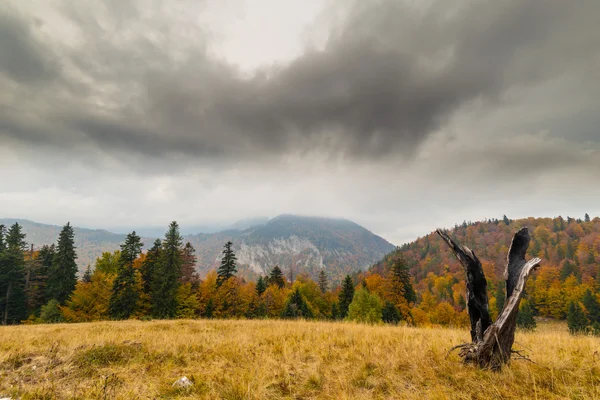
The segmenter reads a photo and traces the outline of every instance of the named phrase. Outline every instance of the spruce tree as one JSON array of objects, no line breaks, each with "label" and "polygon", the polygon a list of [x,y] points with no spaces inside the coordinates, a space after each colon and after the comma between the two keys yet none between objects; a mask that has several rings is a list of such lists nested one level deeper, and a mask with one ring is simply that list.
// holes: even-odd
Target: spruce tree
[{"label": "spruce tree", "polygon": [[26,245],[25,238],[25,234],[21,232],[21,227],[17,222],[10,227],[4,238],[4,231],[3,226],[0,233],[1,238],[0,269],[0,310],[1,322],[5,325],[18,323],[27,318],[27,306],[25,294],[25,260],[24,253]]},{"label": "spruce tree", "polygon": [[347,275],[344,280],[342,285],[342,289],[339,295],[339,318],[342,319],[346,318],[348,311],[349,306],[352,302],[354,295],[355,290],[353,281],[350,275]]},{"label": "spruce tree", "polygon": [[85,272],[84,273],[82,279],[82,281],[86,283],[90,283],[92,279],[92,272],[91,267],[88,263],[88,265]]},{"label": "spruce tree", "polygon": [[181,279],[182,283],[189,283],[193,285],[197,285],[199,283],[200,279],[196,270],[196,266],[197,258],[195,254],[196,250],[195,249],[190,242],[187,242],[184,247],[182,251],[183,262],[182,263],[182,275]]},{"label": "spruce tree", "polygon": [[109,303],[109,313],[112,318],[117,319],[127,319],[135,312],[135,308],[139,298],[140,293],[138,293],[133,265],[135,261],[141,253],[143,245],[139,236],[134,231],[127,235],[125,242],[121,246],[120,266],[113,284],[112,292]]},{"label": "spruce tree", "polygon": [[328,278],[326,272],[322,269],[319,273],[318,280],[318,284],[320,289],[323,294],[327,292],[328,288]]},{"label": "spruce tree", "polygon": [[416,302],[416,294],[412,285],[409,270],[404,259],[401,255],[398,255],[395,260],[391,268],[389,280],[389,290],[395,295],[404,297],[404,298],[408,304]]},{"label": "spruce tree", "polygon": [[534,318],[533,311],[528,301],[524,300],[519,307],[519,311],[517,315],[516,323],[518,327],[524,330],[534,330],[537,324]]},{"label": "spruce tree", "polygon": [[591,324],[595,322],[600,324],[600,305],[595,294],[593,294],[591,290],[587,289],[583,297],[582,302],[584,306],[587,313],[587,316]]},{"label": "spruce tree", "polygon": [[261,276],[260,276],[257,281],[256,284],[256,292],[259,297],[264,293],[267,288],[267,285],[265,279]]},{"label": "spruce tree", "polygon": [[299,318],[313,318],[314,315],[308,306],[304,298],[300,292],[298,287],[291,295],[286,304],[281,314],[282,318],[290,319]]},{"label": "spruce tree", "polygon": [[567,315],[567,321],[569,332],[572,334],[576,334],[584,332],[589,324],[589,322],[586,316],[578,302],[571,301],[569,305]]},{"label": "spruce tree", "polygon": [[182,246],[182,239],[177,222],[173,221],[170,225],[162,244],[158,261],[155,267],[152,282],[152,291],[151,295],[152,305],[152,312],[154,317],[163,319],[175,317],[177,309],[177,301],[176,297],[180,283],[181,273],[181,268],[183,261],[181,246]]},{"label": "spruce tree", "polygon": [[283,288],[285,286],[285,282],[282,271],[281,271],[280,267],[276,265],[272,270],[270,273],[268,280],[268,284],[271,285],[275,285],[279,287],[279,288]]},{"label": "spruce tree", "polygon": [[590,217],[588,213],[585,213],[584,220],[585,222],[589,222],[591,221]]},{"label": "spruce tree", "polygon": [[68,222],[61,230],[53,260],[48,272],[47,289],[47,300],[53,299],[57,300],[60,304],[64,304],[75,288],[77,281],[77,273],[76,254],[74,242],[74,229]]},{"label": "spruce tree", "polygon": [[227,280],[235,275],[237,271],[237,265],[236,261],[237,259],[231,247],[232,247],[233,243],[229,240],[224,246],[223,254],[220,267],[219,266],[218,271],[217,286],[221,286]]},{"label": "spruce tree", "polygon": [[140,269],[141,276],[142,280],[142,288],[145,294],[151,294],[153,284],[152,283],[154,276],[154,272],[159,260],[162,243],[160,239],[156,239],[153,245],[153,247],[148,250],[145,258]]},{"label": "spruce tree", "polygon": [[382,312],[382,321],[385,323],[397,325],[401,319],[401,315],[396,306],[387,300]]},{"label": "spruce tree", "polygon": [[498,315],[500,315],[504,307],[505,302],[506,298],[505,293],[505,283],[504,285],[502,281],[497,284],[495,296],[496,300],[496,308]]}]

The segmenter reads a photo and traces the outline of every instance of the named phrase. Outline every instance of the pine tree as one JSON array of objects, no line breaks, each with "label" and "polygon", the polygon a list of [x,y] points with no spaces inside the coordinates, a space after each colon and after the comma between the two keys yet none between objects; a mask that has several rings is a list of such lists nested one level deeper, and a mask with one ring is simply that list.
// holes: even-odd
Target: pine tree
[{"label": "pine tree", "polygon": [[26,247],[25,234],[21,232],[21,227],[18,223],[14,223],[4,237],[4,227],[1,228],[0,237],[2,251],[0,254],[0,310],[1,322],[5,325],[18,323],[27,318],[27,306],[25,294],[25,261],[24,252]]},{"label": "pine tree", "polygon": [[142,252],[143,243],[138,235],[134,231],[127,235],[125,242],[121,247],[120,265],[115,279],[113,283],[113,287],[109,304],[109,312],[111,317],[115,319],[127,319],[134,313],[140,294],[137,289],[136,285],[135,272],[133,266],[134,262]]},{"label": "pine tree", "polygon": [[590,222],[591,218],[590,220],[590,217],[588,213],[585,213],[584,220],[586,222]]},{"label": "pine tree", "polygon": [[504,307],[505,302],[506,298],[505,293],[505,286],[502,281],[497,284],[497,286],[495,295],[496,301],[496,309],[498,313],[498,315],[500,315]]},{"label": "pine tree", "polygon": [[590,324],[586,316],[578,302],[574,302],[570,302],[567,314],[567,321],[569,332],[572,334],[576,334],[584,332],[586,328]]},{"label": "pine tree", "polygon": [[92,279],[92,272],[91,267],[88,263],[88,265],[84,274],[82,278],[82,281],[86,283],[90,283]]},{"label": "pine tree", "polygon": [[160,239],[156,239],[153,245],[153,247],[148,250],[145,258],[140,269],[141,274],[142,278],[142,286],[144,293],[150,295],[152,288],[152,283],[156,266],[159,260],[162,243]]},{"label": "pine tree", "polygon": [[582,302],[584,306],[587,313],[587,317],[592,324],[595,322],[600,324],[600,304],[599,304],[596,296],[592,293],[590,289],[587,289],[583,297]]},{"label": "pine tree", "polygon": [[184,245],[183,252],[182,275],[181,279],[182,283],[189,283],[195,286],[199,284],[200,279],[196,270],[196,266],[197,258],[195,254],[196,250],[189,241]]},{"label": "pine tree", "polygon": [[503,221],[507,226],[510,225],[510,221],[506,215],[503,216]]},{"label": "pine tree", "polygon": [[281,315],[282,318],[290,319],[297,318],[313,318],[314,315],[308,306],[304,298],[300,292],[298,287],[291,295],[287,302],[283,311]]},{"label": "pine tree", "polygon": [[177,309],[177,301],[176,297],[180,283],[181,273],[181,268],[183,261],[181,246],[182,246],[182,239],[177,222],[173,221],[170,225],[168,231],[165,236],[160,252],[160,256],[155,268],[152,281],[152,291],[151,296],[153,317],[162,319],[175,317]]},{"label": "pine tree", "polygon": [[220,266],[218,270],[217,286],[221,286],[227,280],[235,275],[237,271],[237,265],[236,261],[237,259],[231,247],[232,247],[233,243],[229,240],[224,246],[223,255]]},{"label": "pine tree", "polygon": [[534,330],[536,327],[536,322],[533,315],[533,311],[528,301],[523,300],[519,308],[519,311],[517,315],[516,323],[518,327],[524,330]]},{"label": "pine tree", "polygon": [[[409,270],[404,259],[401,255],[397,255],[391,268],[388,285],[388,290],[393,298],[403,297],[409,305],[410,304],[416,302],[416,294],[412,285]],[[397,303],[398,299],[396,299]]]},{"label": "pine tree", "polygon": [[389,324],[394,324],[394,325],[398,324],[401,319],[401,315],[398,310],[396,306],[392,303],[388,301],[387,301],[382,311],[382,321]]},{"label": "pine tree", "polygon": [[350,275],[347,275],[344,280],[342,285],[342,289],[339,295],[339,317],[343,320],[348,314],[348,310],[349,306],[352,302],[354,295],[355,290],[353,281]]},{"label": "pine tree", "polygon": [[271,285],[275,285],[279,287],[279,288],[283,288],[285,286],[285,282],[282,271],[281,271],[280,267],[276,265],[272,270],[268,278],[268,284]]},{"label": "pine tree", "polygon": [[267,285],[265,279],[261,276],[260,276],[257,281],[256,284],[256,292],[259,297],[264,293],[267,288]]},{"label": "pine tree", "polygon": [[328,288],[328,278],[326,272],[322,269],[319,274],[318,279],[318,284],[320,289],[323,294],[327,292]]},{"label": "pine tree", "polygon": [[75,261],[77,257],[74,242],[74,229],[68,222],[62,229],[59,235],[58,244],[48,273],[47,290],[47,299],[56,299],[61,305],[67,300],[75,288],[77,281],[77,265]]}]

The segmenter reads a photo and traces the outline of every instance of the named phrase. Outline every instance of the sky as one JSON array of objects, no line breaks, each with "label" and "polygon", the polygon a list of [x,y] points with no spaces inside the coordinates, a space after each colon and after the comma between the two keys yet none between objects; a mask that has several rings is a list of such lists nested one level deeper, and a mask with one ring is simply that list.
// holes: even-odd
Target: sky
[{"label": "sky", "polygon": [[600,3],[596,0],[415,1],[389,0],[251,0],[43,1],[3,0],[0,9],[0,217],[24,218],[46,223],[118,230],[166,225],[175,219],[184,227],[229,224],[241,219],[285,213],[348,218],[397,245],[455,223],[507,216],[511,218],[600,215],[600,35]]}]

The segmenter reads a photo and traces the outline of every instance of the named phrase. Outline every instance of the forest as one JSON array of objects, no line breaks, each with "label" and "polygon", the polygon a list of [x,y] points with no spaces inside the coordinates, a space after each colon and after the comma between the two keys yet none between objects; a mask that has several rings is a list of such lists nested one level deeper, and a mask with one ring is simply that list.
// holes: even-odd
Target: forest
[{"label": "forest", "polygon": [[[156,240],[147,252],[142,252],[143,243],[135,232],[129,233],[118,251],[105,253],[78,279],[73,227],[69,224],[64,226],[55,245],[34,249],[29,246],[18,222],[7,229],[0,225],[0,315],[2,324],[73,322],[133,319],[215,318],[256,319],[265,318],[339,320],[424,326],[468,326],[465,296],[464,272],[452,254],[436,235],[431,234],[398,248],[369,269],[346,276],[340,286],[333,287],[325,269],[315,279],[301,273],[291,282],[275,264],[267,275],[251,281],[237,275],[237,261],[230,241],[224,244],[220,267],[201,278],[197,273],[195,251],[191,243],[183,243],[178,224],[172,221],[163,240]],[[600,268],[598,261],[600,250],[600,218],[592,219],[586,214],[583,220],[566,217],[511,220],[507,218],[457,225],[448,232],[454,240],[471,248],[480,257],[488,283],[491,316],[494,320],[504,305],[504,284],[502,273],[510,240],[515,231],[524,226],[529,227],[533,237],[528,256],[542,258],[542,265],[528,282],[520,310],[518,324],[523,329],[535,329],[536,318],[567,320],[571,333],[600,333]]]}]

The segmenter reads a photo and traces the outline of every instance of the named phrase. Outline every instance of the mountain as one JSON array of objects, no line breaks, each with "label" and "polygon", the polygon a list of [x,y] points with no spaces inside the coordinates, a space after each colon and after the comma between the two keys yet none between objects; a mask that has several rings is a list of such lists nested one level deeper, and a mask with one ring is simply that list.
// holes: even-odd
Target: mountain
[{"label": "mountain", "polygon": [[[184,241],[189,241],[196,249],[198,271],[203,275],[218,266],[222,249],[225,242],[232,240],[242,275],[253,279],[259,274],[266,274],[274,265],[279,265],[287,276],[305,272],[315,278],[321,269],[325,268],[333,282],[339,281],[345,274],[365,269],[394,249],[395,246],[350,220],[289,215],[281,215],[272,219],[263,218],[244,220],[233,225],[234,229],[230,229],[214,233],[202,233],[184,236]],[[116,250],[124,240],[125,235],[112,233],[107,231],[75,228],[75,240],[79,257],[78,262],[81,270],[93,263],[102,252]],[[27,235],[27,243],[33,243],[37,249],[45,244],[55,243],[61,228],[57,226],[41,224],[26,220],[0,219],[0,223],[8,226],[18,221]],[[147,237],[142,239],[146,246],[151,246],[155,238]]]}]

